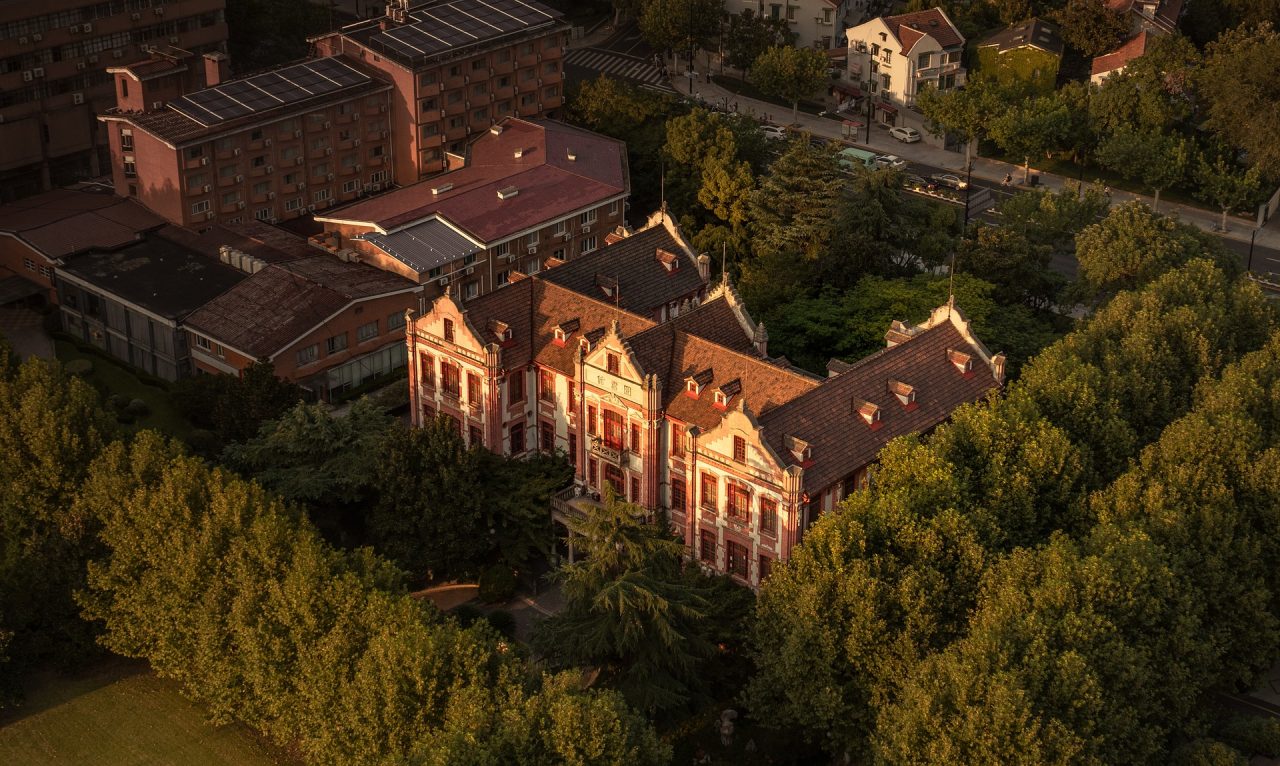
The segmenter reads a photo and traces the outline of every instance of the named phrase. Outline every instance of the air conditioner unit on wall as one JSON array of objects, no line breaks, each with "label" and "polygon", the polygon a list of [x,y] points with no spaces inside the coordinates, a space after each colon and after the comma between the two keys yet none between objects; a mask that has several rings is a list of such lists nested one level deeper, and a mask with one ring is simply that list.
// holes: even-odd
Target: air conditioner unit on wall
[{"label": "air conditioner unit on wall", "polygon": [[76,92],[72,94],[72,100],[73,104],[78,105],[82,105],[84,102],[84,93]]}]

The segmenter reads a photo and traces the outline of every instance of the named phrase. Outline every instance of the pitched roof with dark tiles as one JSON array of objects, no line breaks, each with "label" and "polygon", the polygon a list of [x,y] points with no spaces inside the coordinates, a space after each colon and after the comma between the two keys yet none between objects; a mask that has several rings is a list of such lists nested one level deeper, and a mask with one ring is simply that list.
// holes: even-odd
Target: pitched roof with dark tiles
[{"label": "pitched roof with dark tiles", "polygon": [[747,334],[734,309],[726,298],[722,296],[707,300],[690,312],[682,314],[674,320],[681,331],[700,337],[740,353],[758,356],[753,340]]},{"label": "pitched roof with dark tiles", "polygon": [[1026,46],[1035,47],[1059,56],[1063,55],[1064,45],[1056,25],[1040,19],[1034,18],[998,31],[982,42],[979,47],[995,46],[1000,53],[1018,49]]},{"label": "pitched roof with dark tiles", "polygon": [[[579,257],[541,273],[542,279],[589,295],[594,293],[603,300],[615,300],[597,287],[596,275],[604,275],[618,281],[617,304],[624,309],[650,317],[658,310],[671,302],[696,295],[705,285],[698,271],[696,262],[663,224],[657,224],[589,254]],[[657,257],[659,249],[675,255],[680,266],[670,271]]]},{"label": "pitched roof with dark tiles", "polygon": [[[990,370],[982,364],[982,354],[967,341],[950,321],[945,321],[899,344],[866,357],[807,393],[758,416],[768,442],[784,463],[794,461],[785,444],[786,436],[796,437],[810,443],[813,463],[804,472],[804,488],[812,494],[826,488],[875,460],[880,449],[892,439],[906,434],[926,432],[946,420],[959,405],[979,400],[998,385]],[[964,375],[947,359],[947,349],[961,349],[974,356],[972,374]],[[912,386],[916,393],[915,407],[909,410],[889,389],[890,378]],[[874,430],[857,411],[855,403],[870,402],[880,407],[880,426]]]},{"label": "pitched roof with dark tiles", "polygon": [[[470,145],[471,156],[464,168],[328,212],[317,220],[358,223],[388,232],[438,214],[480,242],[493,243],[628,192],[629,182],[625,145],[620,141],[552,121],[506,118],[498,135],[486,131]],[[513,185],[519,193],[501,200],[497,192]],[[451,187],[437,195],[432,191],[447,184]],[[575,160],[567,159],[571,148]],[[520,149],[522,157],[513,156]]]},{"label": "pitched roof with dark tiles", "polygon": [[904,53],[909,51],[918,39],[910,30],[927,34],[935,40],[944,48],[963,46],[965,41],[959,31],[940,8],[930,9],[886,17],[884,21],[893,33],[905,47]]},{"label": "pitched roof with dark tiles", "polygon": [[61,189],[37,195],[0,206],[0,231],[15,235],[50,258],[55,259],[91,249],[109,249],[118,248],[137,241],[142,233],[159,229],[167,223],[133,200],[118,197],[108,191],[90,189]]},{"label": "pitched roof with dark tiles", "polygon": [[192,313],[185,322],[191,328],[232,348],[257,358],[269,357],[279,352],[352,302],[377,296],[417,289],[415,284],[403,278],[363,264],[345,263],[331,256],[318,255],[312,258],[270,264]]}]

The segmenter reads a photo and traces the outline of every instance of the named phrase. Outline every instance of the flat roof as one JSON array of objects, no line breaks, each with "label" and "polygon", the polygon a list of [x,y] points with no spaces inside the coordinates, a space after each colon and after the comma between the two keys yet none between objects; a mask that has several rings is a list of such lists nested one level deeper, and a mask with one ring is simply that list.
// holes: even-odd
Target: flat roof
[{"label": "flat roof", "polygon": [[418,272],[423,272],[468,255],[480,252],[482,248],[441,221],[435,218],[385,235],[375,232],[371,232],[357,237],[373,244],[387,254]]},{"label": "flat roof", "polygon": [[518,34],[543,26],[559,23],[562,18],[561,13],[535,0],[447,0],[420,4],[410,9],[405,23],[382,29],[386,17],[345,27],[343,34],[372,49],[389,55],[397,60],[410,65],[438,56],[449,54],[474,46],[488,44],[501,37]]},{"label": "flat roof", "polygon": [[166,237],[162,231],[123,248],[112,250],[93,251],[69,258],[58,270],[157,315],[174,320],[182,318],[242,281],[248,275]]}]

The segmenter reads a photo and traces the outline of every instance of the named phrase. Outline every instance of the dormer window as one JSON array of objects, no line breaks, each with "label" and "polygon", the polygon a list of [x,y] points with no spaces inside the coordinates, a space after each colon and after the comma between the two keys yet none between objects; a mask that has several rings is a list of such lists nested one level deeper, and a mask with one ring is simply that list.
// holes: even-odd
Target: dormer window
[{"label": "dormer window", "polygon": [[566,339],[566,335],[564,330],[557,326],[554,331],[554,339],[557,344],[561,346],[565,345]]},{"label": "dormer window", "polygon": [[714,405],[719,408],[723,409],[727,407],[727,398],[722,391],[718,390],[714,392]]},{"label": "dormer window", "polygon": [[726,408],[732,398],[741,393],[741,384],[740,379],[735,379],[719,387],[715,395],[715,405],[720,408]]},{"label": "dormer window", "polygon": [[784,444],[794,460],[802,467],[808,466],[812,461],[811,447],[807,442],[796,437],[787,435],[784,438]]},{"label": "dormer window", "polygon": [[967,375],[972,373],[972,357],[967,353],[953,349],[947,349],[947,355],[948,359],[957,369],[961,373]]},{"label": "dormer window", "polygon": [[447,318],[443,320],[443,331],[445,342],[453,343],[455,338],[454,325],[453,320]]},{"label": "dormer window", "polygon": [[889,379],[888,384],[888,388],[889,392],[896,396],[900,403],[909,410],[914,409],[916,400],[916,391],[914,387],[910,385],[894,379]]},{"label": "dormer window", "polygon": [[699,372],[687,378],[686,379],[686,393],[693,398],[699,398],[701,391],[712,382],[714,375],[713,370],[708,369]]},{"label": "dormer window", "polygon": [[700,392],[700,388],[697,382],[692,379],[686,380],[686,393],[687,393],[694,398],[697,398]]},{"label": "dormer window", "polygon": [[656,258],[664,267],[669,272],[674,272],[678,270],[680,265],[680,258],[674,253],[660,248],[656,250]]},{"label": "dormer window", "polygon": [[607,371],[611,374],[618,375],[620,370],[620,360],[618,355],[610,352],[606,354]]},{"label": "dormer window", "polygon": [[853,402],[853,409],[873,430],[877,428],[881,425],[881,411],[878,405],[868,401],[855,399]]},{"label": "dormer window", "polygon": [[586,337],[582,337],[579,341],[580,348],[584,353],[590,351],[590,341]]}]

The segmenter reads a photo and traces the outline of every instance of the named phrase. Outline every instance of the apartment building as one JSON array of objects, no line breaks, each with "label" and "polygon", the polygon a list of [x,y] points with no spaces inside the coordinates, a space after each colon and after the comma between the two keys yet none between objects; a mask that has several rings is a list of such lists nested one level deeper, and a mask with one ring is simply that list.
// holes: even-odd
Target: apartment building
[{"label": "apartment building", "polygon": [[218,222],[253,220],[275,222],[333,206],[381,189],[392,181],[392,143],[388,129],[391,87],[337,58],[314,59],[234,80],[220,81],[222,59],[205,59],[202,63],[211,87],[187,93],[182,86],[198,60],[180,51],[168,51],[140,64],[114,68],[117,105],[99,118],[107,128],[116,193],[136,199],[174,224],[201,229]]},{"label": "apartment building", "polygon": [[562,55],[571,29],[560,13],[534,0],[431,0],[410,6],[410,0],[388,0],[384,17],[359,22],[312,40],[318,55],[343,55],[394,85],[395,95],[391,112],[391,130],[396,144],[396,177],[402,185],[434,175],[460,163],[469,137],[482,132],[506,116],[556,118],[564,100]]},{"label": "apartment building", "polygon": [[553,121],[506,118],[473,141],[465,167],[316,217],[326,228],[317,243],[329,250],[364,261],[427,286],[426,296],[434,297],[452,282],[460,299],[471,300],[509,283],[516,273],[533,274],[543,269],[549,260],[562,263],[593,252],[604,245],[606,236],[624,223],[629,178],[625,146],[617,140]]},{"label": "apartment building", "polygon": [[466,303],[442,295],[412,321],[407,338],[413,423],[447,416],[468,442],[511,455],[558,450],[568,453],[575,466],[575,486],[555,500],[553,517],[561,524],[587,512],[604,486],[655,513],[661,509],[695,561],[753,587],[766,579],[775,563],[786,559],[818,515],[865,485],[878,451],[894,437],[932,430],[962,404],[977,401],[1004,381],[1004,356],[987,352],[958,308],[944,304],[919,326],[895,321],[886,335],[886,349],[854,364],[832,363],[829,378],[817,378],[767,354],[767,335],[751,320],[732,286],[720,284],[695,308],[661,323],[537,276],[518,278],[511,286]]},{"label": "apartment building", "polygon": [[735,0],[725,5],[732,13],[740,13],[745,9],[753,10],[757,16],[775,19],[785,19],[795,37],[794,44],[798,47],[810,47],[818,49],[830,49],[834,47],[843,47],[842,37],[846,27],[846,20],[854,6],[853,0],[744,0],[740,2]]},{"label": "apartment building", "polygon": [[891,124],[896,122],[899,109],[913,105],[921,88],[931,86],[940,90],[949,90],[965,84],[966,71],[962,63],[965,39],[941,7],[927,10],[873,19],[848,30],[848,63],[847,80],[869,90],[878,120]]},{"label": "apartment building", "polygon": [[0,2],[0,147],[0,200],[11,200],[103,174],[110,165],[106,137],[95,116],[116,104],[107,68],[145,60],[153,45],[175,45],[198,54],[224,50],[228,31],[224,18],[225,0],[46,0],[39,2]]}]

